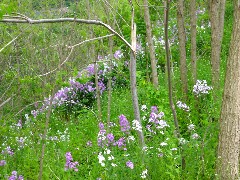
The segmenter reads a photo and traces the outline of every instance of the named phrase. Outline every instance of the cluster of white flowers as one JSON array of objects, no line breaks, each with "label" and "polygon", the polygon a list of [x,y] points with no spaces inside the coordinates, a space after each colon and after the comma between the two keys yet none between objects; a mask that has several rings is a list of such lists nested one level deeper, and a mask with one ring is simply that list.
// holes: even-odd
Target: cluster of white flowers
[{"label": "cluster of white flowers", "polygon": [[169,145],[165,142],[162,142],[161,144],[160,142],[160,146],[165,146]]},{"label": "cluster of white flowers", "polygon": [[146,105],[142,105],[141,108],[142,111],[146,111],[147,110],[147,106]]},{"label": "cluster of white flowers", "polygon": [[180,101],[176,101],[178,102],[176,103],[178,108],[182,109],[188,112],[190,110],[189,106],[188,106],[184,103]]},{"label": "cluster of white flowers", "polygon": [[166,127],[170,127],[167,123],[167,122],[163,120],[159,120],[158,123],[159,124],[155,127],[158,129],[162,129]]},{"label": "cluster of white flowers", "polygon": [[212,87],[207,85],[207,81],[205,80],[197,80],[196,84],[193,86],[193,93],[197,95],[198,96],[202,94],[208,94],[210,90],[214,89]]},{"label": "cluster of white flowers", "polygon": [[105,158],[102,153],[103,152],[99,152],[98,156],[99,162],[103,168],[105,165],[104,160],[105,162]]},{"label": "cluster of white flowers", "polygon": [[195,129],[195,125],[194,124],[190,124],[189,126],[188,124],[188,129],[189,131],[193,131]]},{"label": "cluster of white flowers", "polygon": [[140,175],[142,179],[145,179],[147,175],[148,170],[146,168]]},{"label": "cluster of white flowers", "polygon": [[133,120],[132,123],[132,129],[136,130],[137,131],[142,132],[142,127],[139,121],[137,120]]},{"label": "cluster of white flowers", "polygon": [[187,143],[189,142],[185,139],[184,138],[180,138],[179,140],[179,144],[182,145],[186,144]]},{"label": "cluster of white flowers", "polygon": [[[111,150],[107,148],[104,150],[104,153],[100,152],[99,151],[98,158],[99,162],[102,167],[106,166],[105,165],[105,162],[104,161],[106,160],[104,156],[105,154],[107,157],[108,161],[113,161],[115,159],[113,155],[111,155]],[[115,167],[118,165],[113,162],[111,162],[111,166]]]}]

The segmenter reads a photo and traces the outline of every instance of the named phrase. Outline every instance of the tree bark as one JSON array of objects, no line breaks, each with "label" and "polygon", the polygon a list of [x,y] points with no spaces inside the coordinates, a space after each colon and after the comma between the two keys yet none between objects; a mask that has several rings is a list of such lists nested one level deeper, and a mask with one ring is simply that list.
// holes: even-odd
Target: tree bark
[{"label": "tree bark", "polygon": [[225,0],[210,0],[209,7],[209,12],[211,27],[211,54],[212,74],[212,83],[214,90],[214,98],[217,99],[217,93],[220,89],[220,63],[221,47],[223,34],[224,24],[225,4]]},{"label": "tree bark", "polygon": [[184,24],[184,1],[182,0],[178,0],[177,9],[177,20],[178,36],[179,42],[180,60],[180,75],[181,81],[182,91],[185,97],[187,97],[188,89],[187,71],[186,54],[186,36]]},{"label": "tree bark", "polygon": [[220,122],[220,130],[219,139],[218,156],[217,173],[220,179],[234,180],[239,178],[239,160],[240,138],[240,78],[240,60],[239,62],[240,54],[240,8],[237,4],[237,0],[235,0],[234,24],[233,29],[232,36],[229,53],[225,83],[222,108]]},{"label": "tree bark", "polygon": [[[139,121],[139,122],[141,126],[141,122],[139,106],[137,92],[136,74],[136,51],[132,51],[131,50],[130,57],[130,77],[131,87],[132,99],[134,110],[134,116],[135,120]],[[131,35],[132,43],[132,48],[135,50],[136,50],[136,25],[133,21],[132,23]],[[140,142],[141,148],[142,148],[145,146],[144,135],[142,131],[138,131],[138,134]]]},{"label": "tree bark", "polygon": [[196,43],[196,36],[197,32],[196,27],[197,20],[196,11],[196,0],[191,0],[190,5],[190,17],[191,31],[190,29],[191,37],[191,69],[192,79],[194,83],[196,82],[197,78],[197,61],[196,48],[197,50]]},{"label": "tree bark", "polygon": [[156,61],[155,50],[152,37],[152,33],[151,22],[150,17],[148,4],[148,0],[143,0],[144,6],[144,18],[146,26],[146,31],[147,39],[149,50],[151,63],[152,77],[152,81],[155,88],[158,89],[159,84],[158,79],[157,68]]}]

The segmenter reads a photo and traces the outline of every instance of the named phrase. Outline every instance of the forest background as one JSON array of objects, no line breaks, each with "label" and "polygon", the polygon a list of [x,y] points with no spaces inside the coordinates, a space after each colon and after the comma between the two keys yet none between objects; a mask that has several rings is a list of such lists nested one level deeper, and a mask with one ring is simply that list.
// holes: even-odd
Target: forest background
[{"label": "forest background", "polygon": [[212,0],[206,1],[190,0],[166,1],[148,0],[139,1],[117,0],[95,0],[77,1],[73,0],[35,1],[13,1],[3,0],[0,4],[0,109],[1,138],[0,157],[0,177],[4,179],[16,178],[35,179],[153,179],[237,179],[239,175],[239,121],[240,97],[239,48],[239,5],[237,1]]}]

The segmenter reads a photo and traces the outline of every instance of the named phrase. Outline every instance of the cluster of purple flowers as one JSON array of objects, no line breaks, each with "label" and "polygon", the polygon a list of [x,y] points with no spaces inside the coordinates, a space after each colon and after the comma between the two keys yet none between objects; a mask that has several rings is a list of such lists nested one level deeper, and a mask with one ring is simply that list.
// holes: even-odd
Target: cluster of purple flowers
[{"label": "cluster of purple flowers", "polygon": [[69,169],[74,169],[74,171],[78,171],[78,168],[76,166],[80,165],[79,164],[77,161],[73,162],[73,158],[72,157],[71,152],[67,152],[65,155],[66,159],[65,167],[65,171]]},{"label": "cluster of purple flowers", "polygon": [[134,166],[133,162],[129,161],[127,161],[126,164],[127,167],[131,169],[135,168],[134,167]]},{"label": "cluster of purple flowers", "polygon": [[[112,133],[108,133],[107,135],[105,128],[104,129],[104,125],[101,121],[99,124],[99,130],[100,128],[98,135],[98,146],[102,147],[102,148],[110,146],[110,145],[115,146],[124,150],[128,150],[126,148],[126,138],[124,136],[119,138],[118,140],[115,140],[114,134]],[[121,130],[125,135],[129,134],[130,126],[129,122],[126,117],[123,114],[119,116],[119,122],[121,129]]]},{"label": "cluster of purple flowers", "polygon": [[4,160],[0,160],[0,166],[5,166],[6,165],[6,161]]},{"label": "cluster of purple flowers", "polygon": [[152,130],[155,129],[164,129],[165,127],[169,127],[169,126],[165,120],[162,120],[162,118],[164,115],[164,113],[162,112],[158,112],[158,110],[156,106],[152,106],[151,109],[151,111],[148,123],[146,126],[146,129],[150,132],[154,134],[156,134],[156,131]]},{"label": "cluster of purple flowers", "polygon": [[2,154],[6,154],[12,156],[14,155],[14,153],[10,146],[8,146],[4,149],[6,150],[2,150]]},{"label": "cluster of purple flowers", "polygon": [[119,116],[119,123],[121,127],[121,131],[125,133],[129,133],[130,128],[131,128],[129,123],[126,117],[122,114],[122,115]]},{"label": "cluster of purple flowers", "polygon": [[8,180],[24,180],[23,176],[21,175],[17,175],[17,171],[12,171],[11,177],[10,175],[8,178]]},{"label": "cluster of purple flowers", "polygon": [[126,149],[125,147],[126,145],[125,141],[126,142],[124,137],[122,137],[117,140],[115,140],[115,138],[113,134],[111,133],[106,134],[106,129],[105,131],[104,125],[101,121],[99,124],[99,130],[100,128],[98,135],[98,146],[103,147],[101,148],[107,147],[112,145],[113,146],[118,146],[119,148],[123,148],[125,151]]},{"label": "cluster of purple flowers", "polygon": [[[50,97],[44,99],[42,107],[31,111],[31,114],[36,118],[38,114],[40,114],[48,109],[51,100],[52,98],[52,104],[54,108],[59,108],[63,107],[69,111],[78,109],[84,107],[88,107],[92,106],[93,102],[95,101],[96,95],[96,87],[94,82],[95,66],[94,64],[89,64],[85,69],[80,72],[79,72],[77,76],[69,79],[69,86],[67,87],[63,87],[59,90],[57,92],[53,97],[54,98]],[[102,62],[103,66],[97,65],[99,70],[98,71],[98,85],[101,95],[106,89],[106,85],[107,81],[106,76],[110,69],[107,63],[103,63]],[[117,50],[114,55],[115,59],[118,59],[122,57],[123,53],[119,50]],[[112,77],[113,81],[113,86],[116,79],[116,77]],[[119,65],[117,63],[113,63],[114,67],[116,67]]]}]

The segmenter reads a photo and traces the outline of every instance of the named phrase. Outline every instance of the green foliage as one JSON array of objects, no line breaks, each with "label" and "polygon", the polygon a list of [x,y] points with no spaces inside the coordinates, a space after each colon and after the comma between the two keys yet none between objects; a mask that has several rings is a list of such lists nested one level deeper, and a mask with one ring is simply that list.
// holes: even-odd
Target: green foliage
[{"label": "green foliage", "polygon": [[16,10],[17,6],[17,1],[6,0],[2,0],[0,3],[0,19],[2,19],[3,15],[10,14]]}]

